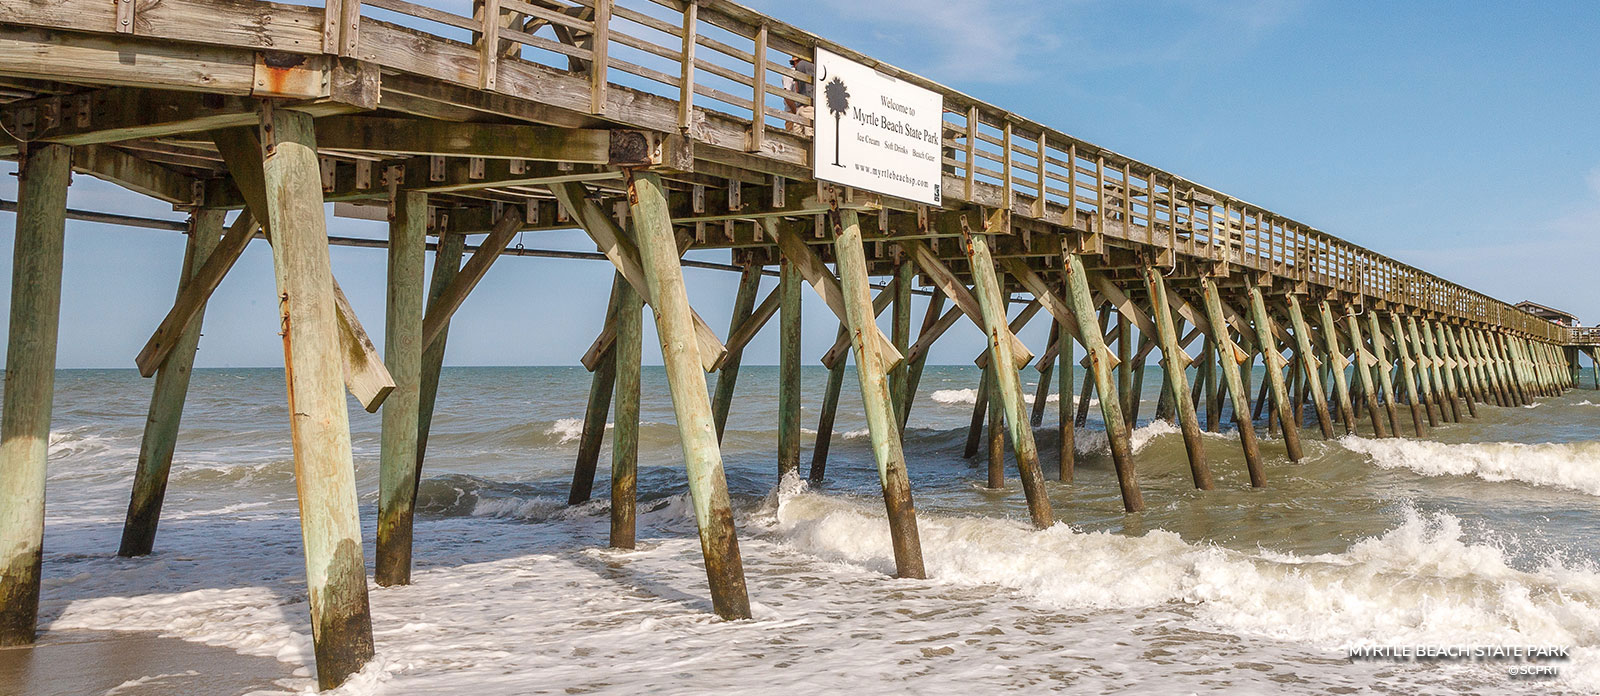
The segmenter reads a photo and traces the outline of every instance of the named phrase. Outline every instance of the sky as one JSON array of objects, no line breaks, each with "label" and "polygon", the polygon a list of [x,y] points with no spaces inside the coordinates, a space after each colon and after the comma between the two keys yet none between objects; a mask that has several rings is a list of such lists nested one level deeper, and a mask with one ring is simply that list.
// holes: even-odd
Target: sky
[{"label": "sky", "polygon": [[[746,0],[755,9],[1098,145],[1132,156],[1508,302],[1528,299],[1574,312],[1588,324],[1600,323],[1600,283],[1591,265],[1600,259],[1600,18],[1600,2],[1519,3],[1128,0],[816,0],[806,3]],[[68,222],[58,365],[127,368],[172,303],[183,254],[183,237],[177,233]],[[451,365],[575,365],[601,327],[612,271],[607,263],[503,257],[454,317],[446,360]],[[282,366],[269,247],[256,241],[219,288],[208,307],[197,365],[204,367]],[[334,272],[378,347],[383,345],[385,258],[381,250],[333,248]],[[68,199],[71,207],[180,220],[169,206],[78,175]],[[735,274],[688,270],[691,302],[725,336],[736,282]],[[809,291],[804,309],[805,354],[819,357],[833,341],[837,321]],[[929,354],[932,363],[968,363],[983,347],[981,332],[963,321]],[[526,234],[527,247],[594,250],[581,232]],[[776,363],[775,321],[746,351],[746,364]],[[10,277],[15,217],[0,212],[0,277]],[[329,217],[330,234],[381,236],[381,224]],[[0,198],[16,199],[15,165],[0,162]],[[1041,319],[1020,335],[1035,352],[1043,351],[1047,324]],[[660,364],[655,338],[647,320],[645,361]],[[702,252],[696,258],[726,262],[727,252]],[[0,291],[9,306],[9,282]]]}]

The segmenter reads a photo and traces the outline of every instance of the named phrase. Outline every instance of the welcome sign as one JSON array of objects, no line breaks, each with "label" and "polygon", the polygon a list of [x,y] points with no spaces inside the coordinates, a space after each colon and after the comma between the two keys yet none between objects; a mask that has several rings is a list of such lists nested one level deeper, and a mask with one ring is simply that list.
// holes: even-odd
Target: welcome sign
[{"label": "welcome sign", "polygon": [[941,94],[907,83],[820,48],[816,50],[815,127],[813,166],[815,178],[931,205],[941,205],[941,136],[943,104]]}]

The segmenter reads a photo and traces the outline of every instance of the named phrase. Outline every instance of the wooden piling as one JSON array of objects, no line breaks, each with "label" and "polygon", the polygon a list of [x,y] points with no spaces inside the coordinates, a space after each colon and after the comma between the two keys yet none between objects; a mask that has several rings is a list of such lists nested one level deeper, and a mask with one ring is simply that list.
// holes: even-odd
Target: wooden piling
[{"label": "wooden piling", "polygon": [[1220,354],[1217,350],[1215,341],[1208,333],[1205,337],[1203,353],[1204,382],[1203,386],[1206,416],[1206,431],[1215,433],[1220,430],[1221,415],[1221,396],[1218,391],[1218,375]]},{"label": "wooden piling", "polygon": [[1008,304],[990,252],[987,234],[972,234],[967,248],[974,288],[985,326],[998,393],[990,396],[1000,399],[1033,525],[1040,530],[1055,523],[1040,467],[1033,432],[1030,425],[1014,351],[1014,341],[1006,309]]},{"label": "wooden piling", "polygon": [[[900,431],[903,440],[909,420],[909,416],[926,364],[928,351],[923,350],[910,357],[910,366],[907,373],[907,383],[903,400],[897,409]],[[945,297],[942,291],[935,289],[932,297],[930,297],[918,337],[919,344],[924,337],[929,337],[941,321]]]},{"label": "wooden piling", "polygon": [[637,470],[640,418],[640,394],[642,363],[642,299],[630,283],[622,282],[618,291],[618,310],[613,320],[616,336],[611,349],[615,372],[614,378],[612,451],[610,485],[610,521],[609,544],[612,548],[631,549],[636,545]]},{"label": "wooden piling", "polygon": [[1257,438],[1251,418],[1248,397],[1239,369],[1241,349],[1236,346],[1230,335],[1215,279],[1207,277],[1201,280],[1207,319],[1213,344],[1217,351],[1223,377],[1232,401],[1233,416],[1245,457],[1252,487],[1264,487],[1265,479]]},{"label": "wooden piling", "polygon": [[[1474,359],[1474,367],[1484,388],[1488,403],[1502,407],[1510,404],[1502,390],[1492,362],[1479,339],[1476,328],[1464,326],[1461,329],[1461,339]],[[1600,369],[1595,373],[1600,377]]]},{"label": "wooden piling", "polygon": [[1135,365],[1129,405],[1127,412],[1127,419],[1130,428],[1136,427],[1142,404],[1143,385],[1146,368],[1144,357],[1153,346],[1153,337],[1141,333],[1138,349],[1131,358]]},{"label": "wooden piling", "polygon": [[[202,303],[159,369],[152,394],[135,474],[134,482],[118,554],[125,557],[147,555],[152,551],[194,359],[204,315]],[[226,210],[199,209],[192,213],[179,290],[180,297],[220,241]]]},{"label": "wooden piling", "polygon": [[1281,426],[1289,459],[1294,462],[1300,461],[1304,456],[1299,436],[1299,425],[1284,380],[1284,359],[1276,343],[1273,320],[1267,311],[1263,294],[1260,287],[1252,284],[1249,291],[1254,322],[1266,369],[1266,379],[1274,396],[1274,404]]},{"label": "wooden piling", "polygon": [[1203,437],[1190,398],[1185,371],[1190,360],[1188,354],[1182,350],[1174,323],[1165,281],[1159,269],[1148,265],[1144,272],[1153,312],[1153,318],[1161,351],[1169,404],[1176,408],[1195,487],[1202,490],[1214,489],[1214,481],[1204,452]]},{"label": "wooden piling", "polygon": [[1441,412],[1453,422],[1460,422],[1462,415],[1457,399],[1454,377],[1447,364],[1440,345],[1436,342],[1430,321],[1426,318],[1415,322],[1422,335],[1422,341],[1430,361],[1430,370],[1437,386],[1437,390],[1442,398]]},{"label": "wooden piling", "polygon": [[1368,323],[1374,355],[1377,361],[1376,370],[1385,414],[1390,430],[1390,436],[1399,437],[1398,415],[1396,401],[1397,394],[1395,389],[1391,372],[1392,363],[1388,356],[1386,348],[1387,342],[1382,331],[1376,312],[1367,312]]},{"label": "wooden piling", "polygon": [[1134,426],[1133,415],[1133,405],[1136,398],[1133,383],[1133,358],[1134,352],[1132,322],[1120,312],[1113,312],[1117,325],[1117,356],[1118,360],[1117,373],[1117,396],[1127,425],[1130,429]]},{"label": "wooden piling", "polygon": [[[840,360],[830,369],[829,377],[820,411],[819,419],[808,480],[814,485],[822,482],[825,478],[827,457],[830,448],[838,402],[840,396],[847,361]],[[842,324],[838,332],[839,336],[849,338],[848,328]]]},{"label": "wooden piling", "polygon": [[[1107,434],[1108,443],[1118,477],[1120,489],[1126,512],[1136,512],[1145,509],[1139,484],[1127,426],[1123,416],[1111,374],[1113,359],[1104,341],[1103,314],[1099,323],[1094,320],[1095,309],[1081,257],[1064,248],[1063,265],[1071,308],[1079,324],[1079,335],[1088,342],[1085,346],[1090,372],[1086,377],[1086,390],[1091,377],[1099,399]],[[1088,407],[1086,393],[1081,408]]]},{"label": "wooden piling", "polygon": [[797,477],[800,456],[801,376],[801,293],[804,281],[797,269],[786,259],[780,262],[778,290],[780,297],[779,374],[778,472],[780,481],[790,477]]},{"label": "wooden piling", "polygon": [[[578,505],[590,501],[614,391],[615,370],[614,340],[602,350],[594,369],[582,427],[580,431],[579,442],[572,481],[569,488],[568,505]],[[621,305],[621,286],[629,284],[620,272],[614,272],[613,280],[603,326],[613,326]]]},{"label": "wooden piling", "polygon": [[58,333],[67,189],[69,185],[71,153],[66,145],[32,143],[22,155],[19,171],[9,328],[3,403],[0,407],[0,555],[0,647],[34,643],[40,592],[45,504],[45,487]]},{"label": "wooden piling", "polygon": [[[1417,363],[1412,357],[1412,353],[1405,338],[1405,330],[1398,314],[1389,312],[1394,340],[1406,395],[1412,414],[1414,427],[1418,437],[1426,437],[1427,427],[1436,425],[1427,409],[1425,399],[1418,386]],[[1428,426],[1423,425],[1425,416],[1428,421]]]},{"label": "wooden piling", "polygon": [[311,115],[263,104],[261,132],[267,228],[272,231],[274,264],[279,295],[295,461],[318,680],[322,689],[336,688],[374,656],[347,410],[343,390],[343,365],[328,250],[319,166]]},{"label": "wooden piling", "polygon": [[[712,410],[718,441],[722,440],[738,378],[743,353],[742,348],[730,349],[719,369],[712,404]],[[729,332],[730,336],[749,320],[754,309],[762,275],[761,265],[745,263],[735,299]]]},{"label": "wooden piling", "polygon": [[1454,395],[1460,397],[1465,406],[1470,417],[1477,418],[1476,395],[1472,385],[1469,367],[1444,322],[1432,321],[1432,329],[1437,338],[1438,349],[1447,361],[1446,373],[1448,386]]},{"label": "wooden piling", "polygon": [[[903,356],[908,356],[911,347],[910,332],[912,289],[915,275],[915,265],[907,254],[895,267],[895,280],[892,298],[891,339]],[[899,412],[910,405],[908,392],[910,364],[908,360],[903,360],[889,372],[890,389],[897,415],[896,424],[903,430],[905,419]]]},{"label": "wooden piling", "polygon": [[869,278],[858,213],[847,209],[833,214],[835,258],[866,416],[886,508],[898,576],[904,578],[926,578],[907,470],[888,383],[884,368],[886,362],[877,339]]},{"label": "wooden piling", "polygon": [[751,618],[750,607],[729,497],[703,372],[693,313],[687,297],[665,191],[656,173],[627,171],[628,193],[641,268],[647,288],[646,295],[653,309],[685,461],[715,613],[725,619]]},{"label": "wooden piling", "polygon": [[[447,322],[432,343],[424,347],[421,363],[421,379],[419,385],[418,427],[415,478],[413,482],[413,500],[420,484],[442,370],[442,366],[447,344],[449,326]],[[428,305],[434,305],[453,281],[459,271],[464,253],[466,236],[461,234],[445,234],[441,233],[436,248],[433,268],[429,282]]]},{"label": "wooden piling", "polygon": [[1061,331],[1058,337],[1058,360],[1060,364],[1056,372],[1058,383],[1058,461],[1058,477],[1061,482],[1072,482],[1074,477],[1075,461],[1075,429],[1072,418],[1074,405],[1072,397],[1073,391],[1073,340],[1069,331]]},{"label": "wooden piling", "polygon": [[963,453],[963,458],[971,458],[977,454],[982,443],[983,431],[986,416],[989,412],[990,376],[990,367],[985,365],[979,378],[979,383],[975,390],[975,398],[973,411],[969,425],[968,434]]},{"label": "wooden piling", "polygon": [[383,586],[410,584],[412,560],[414,507],[416,494],[419,393],[422,369],[422,333],[426,291],[426,239],[428,215],[428,194],[404,191],[393,199],[389,231],[384,362],[396,384],[381,409],[380,478],[374,573],[376,583]]},{"label": "wooden piling", "polygon": [[[1038,371],[1039,375],[1038,383],[1032,407],[1032,413],[1030,421],[1032,427],[1038,427],[1042,425],[1050,393],[1050,383],[1054,368],[1054,361],[1042,364]],[[1050,345],[1059,345],[1061,326],[1059,320],[1052,322],[1048,341]]]},{"label": "wooden piling", "polygon": [[1004,462],[1005,422],[1005,415],[998,383],[997,369],[991,355],[990,363],[982,369],[986,394],[991,396],[986,399],[987,427],[982,438],[985,447],[987,468],[987,479],[986,486],[991,489],[1002,489],[1005,484]]},{"label": "wooden piling", "polygon": [[1298,297],[1291,292],[1285,298],[1294,338],[1296,342],[1296,353],[1301,362],[1306,387],[1312,396],[1317,419],[1324,438],[1331,439],[1334,435],[1331,416],[1324,395],[1324,390],[1318,374],[1319,365],[1315,357],[1315,351],[1309,327],[1305,321]]},{"label": "wooden piling", "polygon": [[[1413,317],[1405,316],[1404,325],[1397,327],[1397,340],[1405,340],[1408,334],[1410,352],[1415,361],[1414,368],[1417,378],[1420,395],[1426,408],[1430,426],[1436,427],[1446,418],[1434,381],[1437,375],[1426,352]],[[1397,322],[1401,321],[1398,314],[1392,314]]]},{"label": "wooden piling", "polygon": [[1365,349],[1359,323],[1356,314],[1347,311],[1346,315],[1348,336],[1353,350],[1354,371],[1357,375],[1362,399],[1360,403],[1364,404],[1370,416],[1375,437],[1382,438],[1390,436],[1383,420],[1385,415],[1379,411],[1376,399],[1372,370],[1375,360]]}]

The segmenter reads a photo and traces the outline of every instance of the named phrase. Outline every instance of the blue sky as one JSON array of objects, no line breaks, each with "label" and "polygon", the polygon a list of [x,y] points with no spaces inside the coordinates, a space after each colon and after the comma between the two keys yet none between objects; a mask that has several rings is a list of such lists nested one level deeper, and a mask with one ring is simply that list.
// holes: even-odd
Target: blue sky
[{"label": "blue sky", "polygon": [[[1530,299],[1573,311],[1590,323],[1600,322],[1600,294],[1592,267],[1600,255],[1600,3],[1348,2],[1033,0],[817,0],[807,3],[748,0],[759,10],[1077,136],[1219,189],[1504,300]],[[181,235],[69,222],[59,364],[65,367],[128,367],[171,303],[182,255]],[[450,365],[574,365],[600,326],[612,270],[601,263],[502,258],[459,312],[450,334]],[[257,242],[219,289],[207,313],[200,366],[281,366],[269,249]],[[377,250],[333,249],[334,270],[375,340],[382,346],[384,255]],[[69,201],[73,207],[176,219],[166,205],[78,176]],[[732,274],[690,270],[691,300],[713,326],[725,332],[735,280]],[[980,333],[963,323],[934,349],[933,362],[966,363],[983,347]],[[818,357],[832,341],[837,321],[808,293],[805,351]],[[527,234],[527,246],[593,249],[583,234]],[[0,274],[9,279],[14,216],[0,212]],[[777,345],[770,331],[751,345],[748,362],[774,363]],[[337,218],[329,223],[332,234],[376,235],[382,226]],[[14,165],[0,164],[0,197],[15,199]],[[1035,352],[1044,348],[1043,320],[1022,335]],[[652,334],[646,337],[646,361],[659,362]]]}]

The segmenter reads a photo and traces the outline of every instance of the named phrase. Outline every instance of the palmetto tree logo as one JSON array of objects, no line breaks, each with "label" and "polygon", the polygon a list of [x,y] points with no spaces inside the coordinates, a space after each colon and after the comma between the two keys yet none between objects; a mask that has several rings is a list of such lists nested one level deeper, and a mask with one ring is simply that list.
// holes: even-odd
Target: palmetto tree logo
[{"label": "palmetto tree logo", "polygon": [[842,117],[849,108],[849,101],[850,95],[844,82],[837,76],[826,84],[825,89],[826,105],[828,109],[834,116],[836,121],[835,138],[835,166],[844,167],[840,162],[840,144],[841,136],[840,125]]}]

